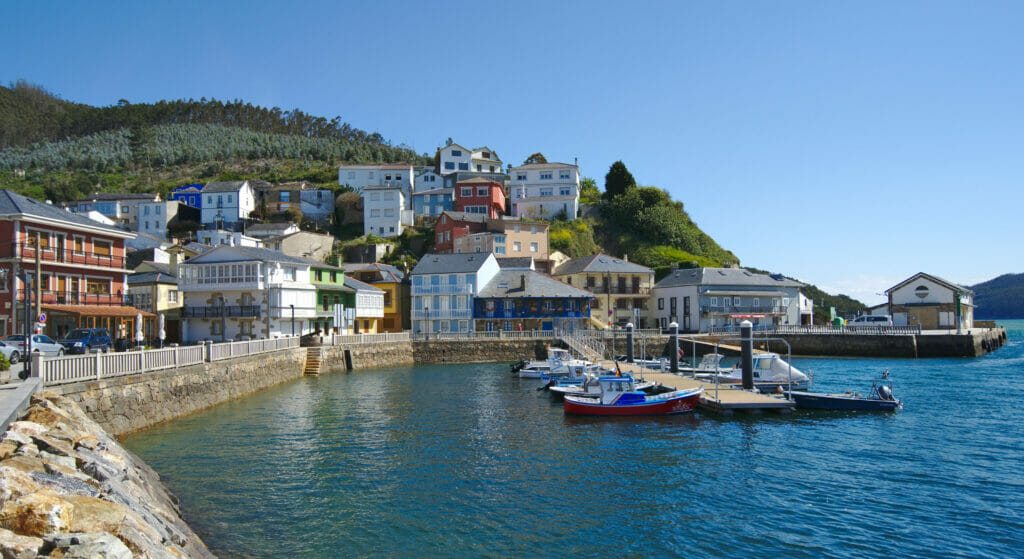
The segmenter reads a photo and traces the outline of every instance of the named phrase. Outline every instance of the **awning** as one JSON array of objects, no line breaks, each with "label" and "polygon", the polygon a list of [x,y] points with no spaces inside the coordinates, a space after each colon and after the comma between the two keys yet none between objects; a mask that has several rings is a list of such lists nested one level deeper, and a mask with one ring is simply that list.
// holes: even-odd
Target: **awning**
[{"label": "awning", "polygon": [[701,292],[702,294],[715,296],[719,295],[734,296],[776,296],[781,297],[786,295],[785,293],[777,291],[761,291],[727,290],[709,290]]},{"label": "awning", "polygon": [[42,304],[41,309],[49,313],[66,314],[81,316],[94,316],[117,317],[133,318],[141,313],[144,318],[151,318],[156,317],[156,314],[127,306],[80,305],[68,305]]}]

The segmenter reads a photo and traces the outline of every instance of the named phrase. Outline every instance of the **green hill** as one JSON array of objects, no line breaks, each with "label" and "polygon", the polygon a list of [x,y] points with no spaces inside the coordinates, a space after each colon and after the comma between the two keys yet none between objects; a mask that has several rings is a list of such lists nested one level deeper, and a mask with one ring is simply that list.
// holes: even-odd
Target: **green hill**
[{"label": "green hill", "polygon": [[974,302],[976,306],[974,314],[974,318],[987,320],[998,319],[1024,319],[1024,273],[1019,274],[1005,274],[988,281],[970,287],[975,293]]}]

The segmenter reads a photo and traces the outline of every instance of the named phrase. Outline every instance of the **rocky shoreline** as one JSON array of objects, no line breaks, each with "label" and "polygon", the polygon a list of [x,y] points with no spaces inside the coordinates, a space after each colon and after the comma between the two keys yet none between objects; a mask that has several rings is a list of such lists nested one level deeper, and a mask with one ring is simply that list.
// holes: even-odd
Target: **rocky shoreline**
[{"label": "rocky shoreline", "polygon": [[60,557],[71,558],[98,557],[117,558],[144,557],[215,557],[181,517],[176,498],[162,485],[158,474],[140,459],[125,449],[72,401],[55,393],[42,393],[34,396],[21,421],[13,422],[0,439],[0,555],[4,558]]}]

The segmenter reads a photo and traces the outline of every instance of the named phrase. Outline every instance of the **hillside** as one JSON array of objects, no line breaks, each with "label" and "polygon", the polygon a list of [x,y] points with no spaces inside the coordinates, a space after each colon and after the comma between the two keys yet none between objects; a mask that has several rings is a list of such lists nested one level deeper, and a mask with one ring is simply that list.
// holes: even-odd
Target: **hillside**
[{"label": "hillside", "polygon": [[1024,273],[1019,274],[1005,274],[990,280],[970,287],[975,293],[974,301],[976,306],[974,315],[975,319],[1024,319]]}]

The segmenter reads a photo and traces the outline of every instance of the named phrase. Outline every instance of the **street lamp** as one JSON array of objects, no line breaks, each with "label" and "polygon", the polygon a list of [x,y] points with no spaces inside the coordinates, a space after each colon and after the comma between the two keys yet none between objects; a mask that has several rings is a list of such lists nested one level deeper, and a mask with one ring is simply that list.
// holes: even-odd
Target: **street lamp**
[{"label": "street lamp", "polygon": [[220,303],[221,327],[222,342],[226,341],[226,313],[225,300],[223,296],[219,296]]},{"label": "street lamp", "polygon": [[290,304],[291,312],[291,335],[294,336],[295,334],[295,308],[294,304]]}]

